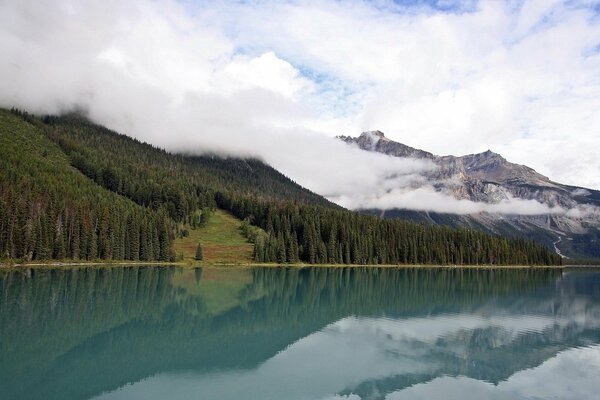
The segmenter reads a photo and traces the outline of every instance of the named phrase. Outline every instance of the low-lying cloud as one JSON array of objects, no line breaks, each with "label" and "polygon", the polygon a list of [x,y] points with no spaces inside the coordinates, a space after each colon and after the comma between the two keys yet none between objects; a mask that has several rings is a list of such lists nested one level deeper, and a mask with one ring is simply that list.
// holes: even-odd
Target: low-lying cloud
[{"label": "low-lying cloud", "polygon": [[534,200],[526,200],[512,197],[493,203],[476,202],[466,199],[458,199],[450,195],[437,191],[431,186],[426,186],[415,189],[405,188],[396,188],[384,193],[375,193],[358,196],[340,196],[336,201],[349,208],[390,210],[391,209],[401,209],[456,214],[471,214],[488,213],[514,215],[566,214],[569,210],[558,206],[552,207]]}]

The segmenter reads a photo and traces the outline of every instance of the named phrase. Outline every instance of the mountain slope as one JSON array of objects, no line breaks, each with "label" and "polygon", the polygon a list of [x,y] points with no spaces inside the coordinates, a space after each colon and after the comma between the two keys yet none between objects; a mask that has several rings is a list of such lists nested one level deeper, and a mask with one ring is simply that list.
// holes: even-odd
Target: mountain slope
[{"label": "mountain slope", "polygon": [[94,124],[78,115],[36,117],[25,112],[0,110],[0,260],[28,261],[37,260],[99,260],[170,261],[176,257],[172,247],[180,223],[189,221],[197,210],[205,207],[214,208],[219,200],[233,196],[251,197],[273,203],[285,201],[339,208],[322,197],[310,192],[259,160],[198,156],[175,155]]},{"label": "mountain slope", "polygon": [[41,128],[0,108],[0,259],[20,259],[24,261],[67,258],[87,260],[101,259],[170,260],[171,229],[165,212],[150,210],[95,184],[70,165],[68,157],[46,136]]},{"label": "mountain slope", "polygon": [[46,126],[50,136],[70,158],[73,165],[85,175],[99,184],[127,197],[142,205],[153,208],[164,206],[172,218],[179,221],[198,208],[215,205],[213,200],[215,192],[230,192],[242,195],[249,195],[268,200],[283,200],[328,207],[338,207],[324,198],[300,186],[270,166],[256,159],[229,158],[210,155],[201,156],[173,154],[92,123],[80,116],[72,114],[66,116],[45,118]]},{"label": "mountain slope", "polygon": [[502,156],[491,151],[459,157],[451,156],[438,156],[387,139],[382,132],[364,132],[357,138],[341,136],[341,140],[367,151],[377,152],[397,157],[407,157],[428,160],[436,166],[433,170],[425,173],[426,183],[438,192],[447,194],[456,199],[488,204],[497,204],[514,200],[533,200],[547,207],[549,212],[535,215],[503,214],[483,212],[466,215],[401,209],[380,210],[372,209],[363,211],[389,217],[398,217],[431,224],[467,227],[510,237],[521,236],[532,238],[552,248],[556,245],[562,253],[572,257],[600,257],[600,251],[597,239],[600,235],[600,215],[596,207],[600,207],[600,191],[560,184],[552,181],[529,167],[508,162]]}]

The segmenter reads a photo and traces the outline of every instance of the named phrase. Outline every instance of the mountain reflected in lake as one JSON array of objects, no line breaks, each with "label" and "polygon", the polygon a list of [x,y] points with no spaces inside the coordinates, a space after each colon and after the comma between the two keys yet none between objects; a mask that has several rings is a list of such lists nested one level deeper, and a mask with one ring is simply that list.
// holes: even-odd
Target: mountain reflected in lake
[{"label": "mountain reflected in lake", "polygon": [[111,267],[52,270],[0,271],[0,398],[13,399],[443,399],[451,398],[470,399],[595,399],[600,388],[600,272],[545,269],[317,268],[271,268],[243,269],[221,268],[184,269],[169,267]]}]

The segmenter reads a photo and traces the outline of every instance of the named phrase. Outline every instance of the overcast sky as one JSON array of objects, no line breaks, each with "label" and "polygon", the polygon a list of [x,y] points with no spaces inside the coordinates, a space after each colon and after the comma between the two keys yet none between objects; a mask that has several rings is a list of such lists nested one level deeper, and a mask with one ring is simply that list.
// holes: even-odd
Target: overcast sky
[{"label": "overcast sky", "polygon": [[492,149],[511,161],[527,165],[558,182],[600,189],[600,1],[450,1],[276,1],[57,1],[0,0],[0,105],[51,114],[82,106],[96,122],[171,150],[196,152],[217,151],[231,155],[257,155],[308,188],[340,200],[354,193],[370,194],[383,178],[398,170],[405,181],[419,180],[419,173],[432,167],[424,163],[366,154],[330,139],[339,134],[355,136],[366,130],[382,130],[391,139],[441,155],[460,155]]}]

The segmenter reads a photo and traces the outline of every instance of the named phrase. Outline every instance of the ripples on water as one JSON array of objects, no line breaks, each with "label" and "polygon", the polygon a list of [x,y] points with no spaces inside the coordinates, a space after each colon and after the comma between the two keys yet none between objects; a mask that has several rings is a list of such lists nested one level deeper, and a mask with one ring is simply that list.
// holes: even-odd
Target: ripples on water
[{"label": "ripples on water", "polygon": [[452,399],[597,399],[600,388],[600,272],[547,270],[319,268],[315,269],[237,269],[207,268],[192,270],[160,267],[58,269],[54,270],[0,271],[0,399]]}]

